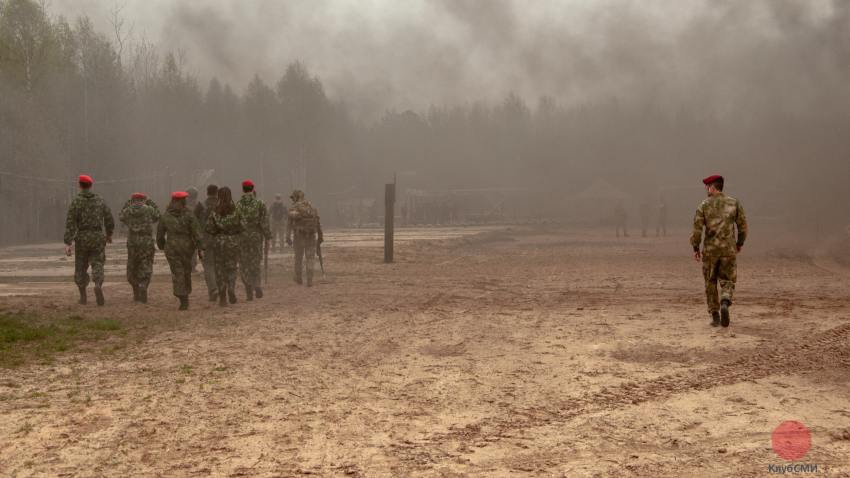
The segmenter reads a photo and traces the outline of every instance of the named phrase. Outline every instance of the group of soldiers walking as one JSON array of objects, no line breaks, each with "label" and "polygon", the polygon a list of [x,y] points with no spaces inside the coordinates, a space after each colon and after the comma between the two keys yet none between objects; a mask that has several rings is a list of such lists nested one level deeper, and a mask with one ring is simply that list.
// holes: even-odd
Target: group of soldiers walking
[{"label": "group of soldiers walking", "polygon": [[[306,285],[312,287],[314,258],[324,238],[318,212],[306,199],[302,191],[296,190],[291,194],[292,205],[287,209],[278,194],[272,208],[272,217],[263,201],[256,197],[255,185],[248,179],[242,182],[242,197],[235,203],[229,187],[207,186],[207,198],[202,202],[197,201],[197,190],[175,191],[165,211],[161,212],[155,202],[143,193],[133,193],[120,212],[119,219],[127,228],[127,279],[132,287],[135,302],[147,303],[156,247],[164,253],[170,268],[174,295],[179,299],[179,310],[187,310],[192,289],[192,274],[197,260],[202,264],[209,300],[218,301],[221,306],[237,303],[236,280],[238,271],[248,301],[263,297],[262,280],[262,263],[273,241],[285,226],[284,241],[295,249],[295,282],[304,283],[302,270],[306,268]],[[69,207],[64,238],[67,255],[75,254],[75,282],[79,289],[81,305],[87,303],[87,286],[93,281],[97,305],[104,305],[105,301],[102,286],[104,278],[105,245],[111,243],[115,225],[112,213],[101,197],[91,191],[94,181],[90,176],[82,175],[78,179],[80,191]]]},{"label": "group of soldiers walking", "polygon": [[[145,303],[151,278],[155,246],[164,252],[171,271],[174,295],[180,300],[180,310],[188,310],[195,254],[202,263],[210,301],[218,300],[221,306],[236,303],[236,278],[238,270],[248,301],[263,297],[261,277],[261,261],[280,234],[285,220],[285,242],[295,249],[295,282],[303,284],[302,270],[306,268],[306,285],[312,286],[314,259],[324,238],[317,210],[306,200],[303,191],[295,190],[290,197],[292,205],[287,209],[278,194],[272,208],[271,218],[266,206],[256,195],[254,183],[246,179],[242,184],[242,196],[235,204],[229,187],[207,186],[207,199],[189,208],[187,201],[191,195],[185,191],[174,192],[164,214],[146,194],[134,193],[122,209],[119,218],[128,228],[127,278],[133,288],[134,300]],[[697,208],[690,240],[695,260],[702,263],[707,304],[712,326],[729,327],[731,306],[737,280],[737,255],[743,248],[748,232],[746,217],[740,201],[724,194],[724,177],[716,175],[703,179],[708,197]],[[79,178],[80,192],[69,207],[64,238],[67,256],[75,252],[75,281],[79,289],[81,305],[87,302],[87,285],[93,280],[97,305],[104,305],[103,282],[106,243],[111,243],[115,224],[109,208],[100,197],[91,191],[93,179],[82,174]]]}]

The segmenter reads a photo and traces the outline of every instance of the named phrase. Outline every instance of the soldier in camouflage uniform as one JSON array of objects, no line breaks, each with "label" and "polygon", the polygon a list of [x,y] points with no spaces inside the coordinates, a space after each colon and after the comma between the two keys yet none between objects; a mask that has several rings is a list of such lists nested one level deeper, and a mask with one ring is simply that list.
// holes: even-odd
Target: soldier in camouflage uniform
[{"label": "soldier in camouflage uniform", "polygon": [[628,237],[627,227],[627,223],[628,215],[623,205],[622,199],[620,200],[615,208],[614,213],[614,218],[616,225],[616,236],[620,238],[620,232],[622,229],[623,237]]},{"label": "soldier in camouflage uniform", "polygon": [[244,222],[240,213],[233,202],[231,191],[228,187],[223,187],[218,190],[217,203],[215,209],[210,212],[205,227],[206,232],[212,239],[214,246],[215,263],[214,267],[219,301],[219,306],[225,306],[228,300],[232,304],[236,303],[237,299],[235,294],[237,266],[240,250],[240,237],[244,230]]},{"label": "soldier in camouflage uniform", "polygon": [[72,252],[72,243],[75,256],[75,282],[78,287],[80,296],[79,304],[87,304],[87,296],[86,289],[89,282],[88,269],[91,265],[91,278],[95,285],[96,302],[100,306],[104,305],[105,301],[102,289],[104,277],[105,248],[107,243],[111,243],[115,224],[111,211],[101,197],[91,191],[93,181],[91,177],[86,175],[80,175],[78,181],[80,192],[71,203],[67,214],[64,238],[66,256],[70,256]]},{"label": "soldier in camouflage uniform", "polygon": [[157,208],[146,203],[147,196],[142,193],[134,193],[127,205],[123,207],[119,216],[121,222],[127,226],[128,233],[127,240],[127,278],[133,289],[134,300],[143,303],[147,303],[147,291],[152,274],[155,246],[153,235],[153,224],[159,220],[160,214]]},{"label": "soldier in camouflage uniform", "polygon": [[264,250],[268,248],[271,235],[268,212],[265,204],[256,197],[253,181],[245,180],[242,184],[243,194],[236,206],[245,224],[245,229],[241,235],[241,239],[239,265],[241,278],[246,289],[247,300],[252,301],[253,297],[262,298],[263,294],[261,286],[261,266]]},{"label": "soldier in camouflage uniform", "polygon": [[[702,262],[708,309],[712,319],[711,325],[728,327],[730,321],[729,308],[732,303],[737,278],[736,263],[736,256],[741,250],[747,237],[748,228],[743,207],[738,200],[723,194],[724,180],[722,176],[711,176],[703,180],[709,197],[702,202],[696,212],[690,241],[694,251],[694,260]],[[720,289],[718,297],[718,284]]]},{"label": "soldier in camouflage uniform", "polygon": [[209,234],[206,230],[207,221],[210,215],[215,209],[218,203],[218,186],[212,184],[207,186],[207,197],[204,203],[198,202],[194,209],[194,213],[202,229],[204,246],[204,257],[203,262],[204,276],[208,291],[209,301],[215,301],[218,296],[217,282],[215,268],[215,252],[214,237]]},{"label": "soldier in camouflage uniform", "polygon": [[271,230],[272,234],[271,239],[271,249],[275,248],[277,242],[280,251],[283,249],[285,227],[285,223],[287,215],[287,210],[286,206],[282,200],[281,195],[277,194],[271,208]]},{"label": "soldier in camouflage uniform", "polygon": [[313,278],[314,264],[317,248],[323,241],[323,233],[318,212],[305,198],[304,193],[299,190],[295,190],[290,197],[292,204],[288,212],[288,218],[286,230],[286,240],[287,244],[294,247],[295,263],[294,269],[295,273],[294,279],[296,283],[302,284],[302,260],[306,258],[306,271],[307,287],[312,286]]},{"label": "soldier in camouflage uniform", "polygon": [[181,191],[172,193],[172,200],[165,213],[161,217],[157,229],[157,245],[159,249],[164,251],[171,270],[174,294],[180,301],[179,310],[187,310],[189,306],[188,296],[191,292],[191,276],[192,258],[197,250],[200,259],[203,259],[203,248],[200,227],[193,213],[187,209],[186,200],[188,193]]}]

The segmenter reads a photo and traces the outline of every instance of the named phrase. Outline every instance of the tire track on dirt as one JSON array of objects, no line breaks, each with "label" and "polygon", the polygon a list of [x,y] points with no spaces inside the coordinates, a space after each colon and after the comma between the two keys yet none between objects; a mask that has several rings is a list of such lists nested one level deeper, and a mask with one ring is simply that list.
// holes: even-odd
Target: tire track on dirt
[{"label": "tire track on dirt", "polygon": [[399,460],[414,466],[445,459],[447,455],[460,456],[443,448],[447,445],[460,443],[460,451],[471,441],[495,442],[505,438],[513,438],[522,430],[564,422],[586,415],[615,410],[647,402],[664,400],[680,394],[707,390],[746,381],[752,381],[779,374],[797,374],[838,367],[850,368],[850,324],[846,324],[810,337],[803,337],[787,346],[772,344],[759,347],[745,356],[706,369],[667,375],[640,383],[629,382],[580,397],[567,399],[554,404],[517,409],[462,427],[451,428],[448,432],[434,434],[416,442],[406,441],[393,447]]}]

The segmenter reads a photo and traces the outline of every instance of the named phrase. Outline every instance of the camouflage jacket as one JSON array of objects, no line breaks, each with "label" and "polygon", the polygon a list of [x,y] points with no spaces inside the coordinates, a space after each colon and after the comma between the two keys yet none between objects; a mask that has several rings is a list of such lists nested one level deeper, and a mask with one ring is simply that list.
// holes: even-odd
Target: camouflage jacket
[{"label": "camouflage jacket", "polygon": [[112,236],[115,225],[111,211],[100,196],[88,190],[82,190],[74,199],[69,208],[66,219],[66,226],[64,236],[64,243],[69,246],[75,241],[104,238],[104,230],[106,236]]},{"label": "camouflage jacket", "polygon": [[209,217],[213,212],[218,204],[218,200],[216,196],[208,196],[204,202],[198,202],[194,209],[194,215],[198,220],[201,227],[204,231]]},{"label": "camouflage jacket", "polygon": [[[701,242],[703,247],[703,255],[709,257],[726,257],[736,255],[738,247],[743,246],[747,236],[748,228],[744,211],[740,202],[736,199],[720,193],[704,200],[697,209],[694,220],[691,238],[691,246],[698,252]],[[705,232],[703,241],[703,231]]]},{"label": "camouflage jacket", "polygon": [[236,206],[244,222],[245,233],[260,233],[268,241],[271,237],[271,232],[267,208],[265,204],[251,193],[247,193],[242,195]]},{"label": "camouflage jacket", "polygon": [[286,230],[287,237],[291,237],[293,231],[297,232],[318,233],[321,238],[322,232],[319,215],[316,209],[310,202],[305,199],[301,199],[294,203],[288,210],[288,218]]},{"label": "camouflage jacket", "polygon": [[124,206],[120,213],[119,218],[121,222],[127,226],[128,234],[128,245],[138,241],[142,241],[146,242],[153,237],[153,224],[159,220],[160,216],[158,209],[144,202],[131,202]]},{"label": "camouflage jacket", "polygon": [[240,234],[244,231],[244,222],[238,208],[233,213],[223,216],[213,210],[208,217],[205,227],[205,232],[215,239],[215,243],[222,245],[238,246]]},{"label": "camouflage jacket", "polygon": [[287,209],[285,205],[282,201],[275,201],[271,207],[271,212],[272,220],[279,223],[285,220],[287,215]]},{"label": "camouflage jacket", "polygon": [[201,231],[197,220],[192,212],[187,208],[177,208],[169,207],[161,217],[157,229],[157,247],[161,250],[165,250],[166,254],[189,255],[193,254],[196,249],[204,249],[201,240]]}]

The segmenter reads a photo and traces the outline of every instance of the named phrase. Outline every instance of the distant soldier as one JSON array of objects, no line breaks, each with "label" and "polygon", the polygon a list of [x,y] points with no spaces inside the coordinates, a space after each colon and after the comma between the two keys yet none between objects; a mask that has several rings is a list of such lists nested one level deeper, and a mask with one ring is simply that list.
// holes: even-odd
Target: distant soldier
[{"label": "distant soldier", "polygon": [[628,215],[623,205],[622,199],[620,200],[615,208],[614,213],[614,217],[616,225],[616,236],[620,238],[620,231],[622,230],[624,237],[628,237],[627,228],[627,223]]},{"label": "distant soldier", "polygon": [[216,207],[210,213],[207,219],[205,230],[213,239],[215,254],[215,269],[219,306],[225,306],[228,300],[232,305],[238,301],[235,294],[237,267],[240,251],[240,239],[244,229],[244,222],[240,213],[233,202],[230,188],[224,186],[218,190]]},{"label": "distant soldier", "polygon": [[656,232],[656,236],[662,235],[666,238],[667,210],[667,204],[666,200],[663,195],[660,197],[660,201],[657,207],[657,217]]},{"label": "distant soldier", "polygon": [[[732,303],[736,282],[736,256],[741,250],[747,237],[748,228],[743,207],[738,200],[723,194],[724,180],[722,176],[716,175],[703,179],[708,196],[699,206],[695,215],[691,240],[694,252],[694,258],[697,262],[702,261],[708,309],[712,319],[711,325],[728,327],[730,320],[729,308]],[[718,298],[718,284],[721,292]],[[702,242],[702,252],[699,250]]]},{"label": "distant soldier", "polygon": [[207,186],[207,199],[203,202],[198,202],[194,209],[195,218],[197,218],[202,231],[202,237],[204,245],[204,255],[203,262],[204,276],[208,291],[208,297],[210,301],[215,301],[218,296],[217,282],[215,268],[215,252],[214,237],[206,232],[206,226],[209,216],[215,209],[218,203],[218,193],[219,189],[217,185],[211,184]]},{"label": "distant soldier", "polygon": [[192,257],[197,249],[199,257],[203,259],[203,247],[200,228],[197,220],[192,212],[188,210],[186,200],[189,194],[183,191],[173,192],[171,202],[166,211],[161,217],[157,229],[157,246],[160,250],[164,250],[172,274],[173,292],[180,301],[179,310],[187,310],[189,306],[188,298],[192,291],[191,278]]},{"label": "distant soldier", "polygon": [[649,226],[650,216],[650,206],[649,201],[645,200],[641,202],[639,207],[639,211],[641,219],[642,237],[647,237],[647,230]]},{"label": "distant soldier", "polygon": [[[188,187],[185,191],[188,195],[186,202],[186,207],[189,212],[194,212],[195,208],[198,203],[198,190],[194,187]],[[192,257],[192,266],[191,270],[193,273],[196,272],[198,259],[194,254]]]},{"label": "distant soldier", "polygon": [[323,241],[323,233],[318,212],[305,198],[304,193],[299,190],[295,190],[290,197],[292,205],[289,210],[286,231],[286,243],[294,248],[295,263],[294,267],[295,273],[294,279],[296,283],[302,284],[302,260],[306,258],[306,272],[307,286],[312,287],[314,267],[314,261],[318,247]]},{"label": "distant soldier", "polygon": [[88,269],[91,265],[91,277],[95,285],[94,289],[97,305],[102,306],[105,302],[102,287],[104,279],[105,245],[112,242],[112,236],[115,226],[114,219],[110,210],[101,197],[91,191],[93,180],[90,176],[82,175],[78,178],[80,192],[71,203],[67,214],[64,238],[66,256],[70,256],[72,252],[72,243],[75,256],[75,282],[78,287],[80,296],[79,304],[87,304],[87,296],[86,289],[89,282]]},{"label": "distant soldier", "polygon": [[285,229],[284,231],[287,213],[287,209],[280,194],[275,194],[275,200],[271,207],[271,249],[274,249],[277,243],[279,250],[283,249]]},{"label": "distant soldier", "polygon": [[147,196],[142,193],[133,193],[127,205],[122,208],[119,217],[121,222],[126,225],[128,231],[127,242],[127,279],[133,289],[134,301],[147,303],[147,291],[152,275],[155,246],[153,225],[159,220],[160,214],[157,208],[146,203]]},{"label": "distant soldier", "polygon": [[245,287],[248,301],[253,300],[254,296],[262,299],[263,293],[261,286],[261,267],[264,249],[268,247],[271,236],[269,217],[266,205],[256,197],[254,183],[248,179],[242,182],[243,194],[236,206],[245,224],[245,229],[241,235],[240,256],[239,260],[240,274]]}]

